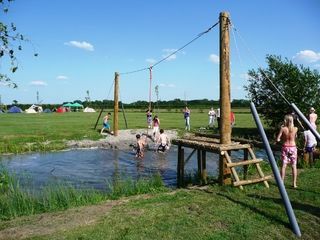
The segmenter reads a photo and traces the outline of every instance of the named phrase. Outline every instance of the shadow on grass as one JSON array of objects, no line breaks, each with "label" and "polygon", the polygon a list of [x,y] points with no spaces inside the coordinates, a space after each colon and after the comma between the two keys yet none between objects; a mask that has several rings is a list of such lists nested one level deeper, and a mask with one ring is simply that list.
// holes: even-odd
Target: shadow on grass
[{"label": "shadow on grass", "polygon": [[291,229],[290,223],[282,221],[278,216],[274,215],[272,215],[260,209],[249,204],[239,200],[223,194],[222,193],[218,193],[216,194],[227,199],[232,202],[240,205],[249,209],[255,213],[257,213],[269,219],[285,226],[286,228]]},{"label": "shadow on grass", "polygon": [[[308,204],[304,204],[293,201],[291,201],[292,207],[294,209],[303,211],[311,214],[319,218],[320,218],[320,208]],[[249,194],[248,197],[250,197],[261,200],[270,201],[280,205],[284,205],[283,204],[282,200],[277,198],[265,197],[258,195],[253,194]]]}]

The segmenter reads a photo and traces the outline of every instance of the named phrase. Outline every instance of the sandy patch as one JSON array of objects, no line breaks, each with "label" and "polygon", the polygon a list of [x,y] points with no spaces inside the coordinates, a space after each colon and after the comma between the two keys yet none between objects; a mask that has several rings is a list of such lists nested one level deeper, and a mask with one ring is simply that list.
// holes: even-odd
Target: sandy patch
[{"label": "sandy patch", "polygon": [[[102,134],[102,138],[96,141],[90,140],[82,140],[78,141],[72,140],[67,142],[68,148],[104,148],[109,149],[113,148],[118,149],[131,149],[132,145],[136,143],[136,134],[147,135],[147,145],[154,145],[153,139],[151,137],[152,133],[152,129],[146,130],[148,129],[128,129],[126,130],[119,130],[118,136],[114,136],[109,134],[103,135]],[[165,130],[165,134],[166,133],[170,140],[177,138],[177,130]]]}]

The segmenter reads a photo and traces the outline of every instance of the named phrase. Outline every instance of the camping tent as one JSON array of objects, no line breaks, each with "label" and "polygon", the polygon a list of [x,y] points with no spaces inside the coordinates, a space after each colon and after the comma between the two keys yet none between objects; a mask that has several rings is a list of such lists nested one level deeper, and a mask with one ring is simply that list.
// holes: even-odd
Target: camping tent
[{"label": "camping tent", "polygon": [[16,106],[12,106],[8,111],[8,113],[21,113],[24,111],[20,110],[22,109]]},{"label": "camping tent", "polygon": [[82,111],[85,112],[90,112],[88,113],[93,112],[97,112],[92,108],[87,107]]},{"label": "camping tent", "polygon": [[63,104],[64,107],[79,108],[83,108],[83,105],[76,102],[74,103],[69,103]]},{"label": "camping tent", "polygon": [[61,106],[55,111],[58,113],[64,113],[66,111],[65,108],[66,107]]},{"label": "camping tent", "polygon": [[47,108],[42,112],[46,113],[50,113],[53,112],[49,109]]},{"label": "camping tent", "polygon": [[38,106],[34,104],[32,105],[27,109],[25,110],[27,114],[28,113],[41,113],[43,110],[41,106]]}]

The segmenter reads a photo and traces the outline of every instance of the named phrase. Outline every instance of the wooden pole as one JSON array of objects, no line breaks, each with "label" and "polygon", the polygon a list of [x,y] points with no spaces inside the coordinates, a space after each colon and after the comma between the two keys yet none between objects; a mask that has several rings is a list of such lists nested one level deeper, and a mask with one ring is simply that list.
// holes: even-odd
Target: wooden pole
[{"label": "wooden pole", "polygon": [[118,136],[118,119],[119,105],[118,103],[119,99],[118,95],[119,89],[119,75],[116,71],[115,73],[115,77],[114,94],[114,115],[113,128],[114,136]]},{"label": "wooden pole", "polygon": [[[229,17],[229,13],[225,12],[221,12],[219,17],[220,25],[220,129],[219,127],[220,135],[220,144],[231,144],[231,126],[230,115],[231,111],[230,94],[230,53],[229,30],[229,26],[230,22]],[[231,184],[231,171],[226,166],[226,160],[224,155],[220,155],[220,161],[219,165],[220,175],[220,184]]]}]

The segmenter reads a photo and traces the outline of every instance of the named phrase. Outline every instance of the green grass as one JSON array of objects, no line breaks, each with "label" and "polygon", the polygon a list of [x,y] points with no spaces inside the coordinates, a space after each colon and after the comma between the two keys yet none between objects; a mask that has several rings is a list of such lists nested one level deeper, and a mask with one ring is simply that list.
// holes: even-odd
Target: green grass
[{"label": "green grass", "polygon": [[[102,123],[102,117],[100,120],[95,131],[94,127],[98,117],[99,113],[70,112],[61,114],[55,113],[45,114],[47,113],[37,114],[0,114],[0,153],[17,153],[37,151],[41,151],[60,150],[66,147],[65,140],[78,140],[87,139],[96,140],[102,138],[99,133]],[[248,109],[237,109],[236,116],[236,125],[232,133],[237,136],[258,135],[255,124]],[[184,122],[183,115],[178,109],[171,111],[162,111],[158,113],[161,122],[160,127],[166,129],[176,129],[182,134],[184,131]],[[129,129],[146,128],[146,119],[145,112],[127,111],[126,116]],[[191,118],[191,130],[195,132],[202,127],[207,127],[208,121],[207,111],[192,109]],[[125,129],[125,123],[122,111],[119,114],[119,129]]]},{"label": "green grass", "polygon": [[0,220],[6,220],[22,216],[68,209],[74,207],[95,204],[108,199],[117,199],[121,197],[147,193],[153,193],[163,191],[167,191],[163,184],[161,177],[158,175],[151,176],[150,178],[142,178],[135,181],[131,179],[125,179],[121,178],[117,179],[111,184],[106,185],[107,192],[103,192],[91,189],[77,189],[64,183],[55,182],[46,186],[40,191],[36,192],[31,189],[29,190],[24,190],[20,185],[17,176],[10,175],[6,169],[2,167],[0,170]]},{"label": "green grass", "polygon": [[[271,184],[270,190],[261,185],[246,186],[244,191],[230,187],[211,186],[206,190],[193,190],[183,189],[169,193],[158,193],[146,198],[133,199],[124,204],[113,207],[111,212],[107,214],[94,224],[43,236],[34,237],[29,239],[90,239],[94,240],[107,239],[216,239],[297,239],[290,228],[289,222],[277,188],[275,184]],[[317,182],[320,177],[319,169],[309,169],[299,173],[299,189],[293,189],[287,186],[287,190],[302,234],[302,239],[319,239],[320,233],[319,223],[320,219],[320,186]]]}]

